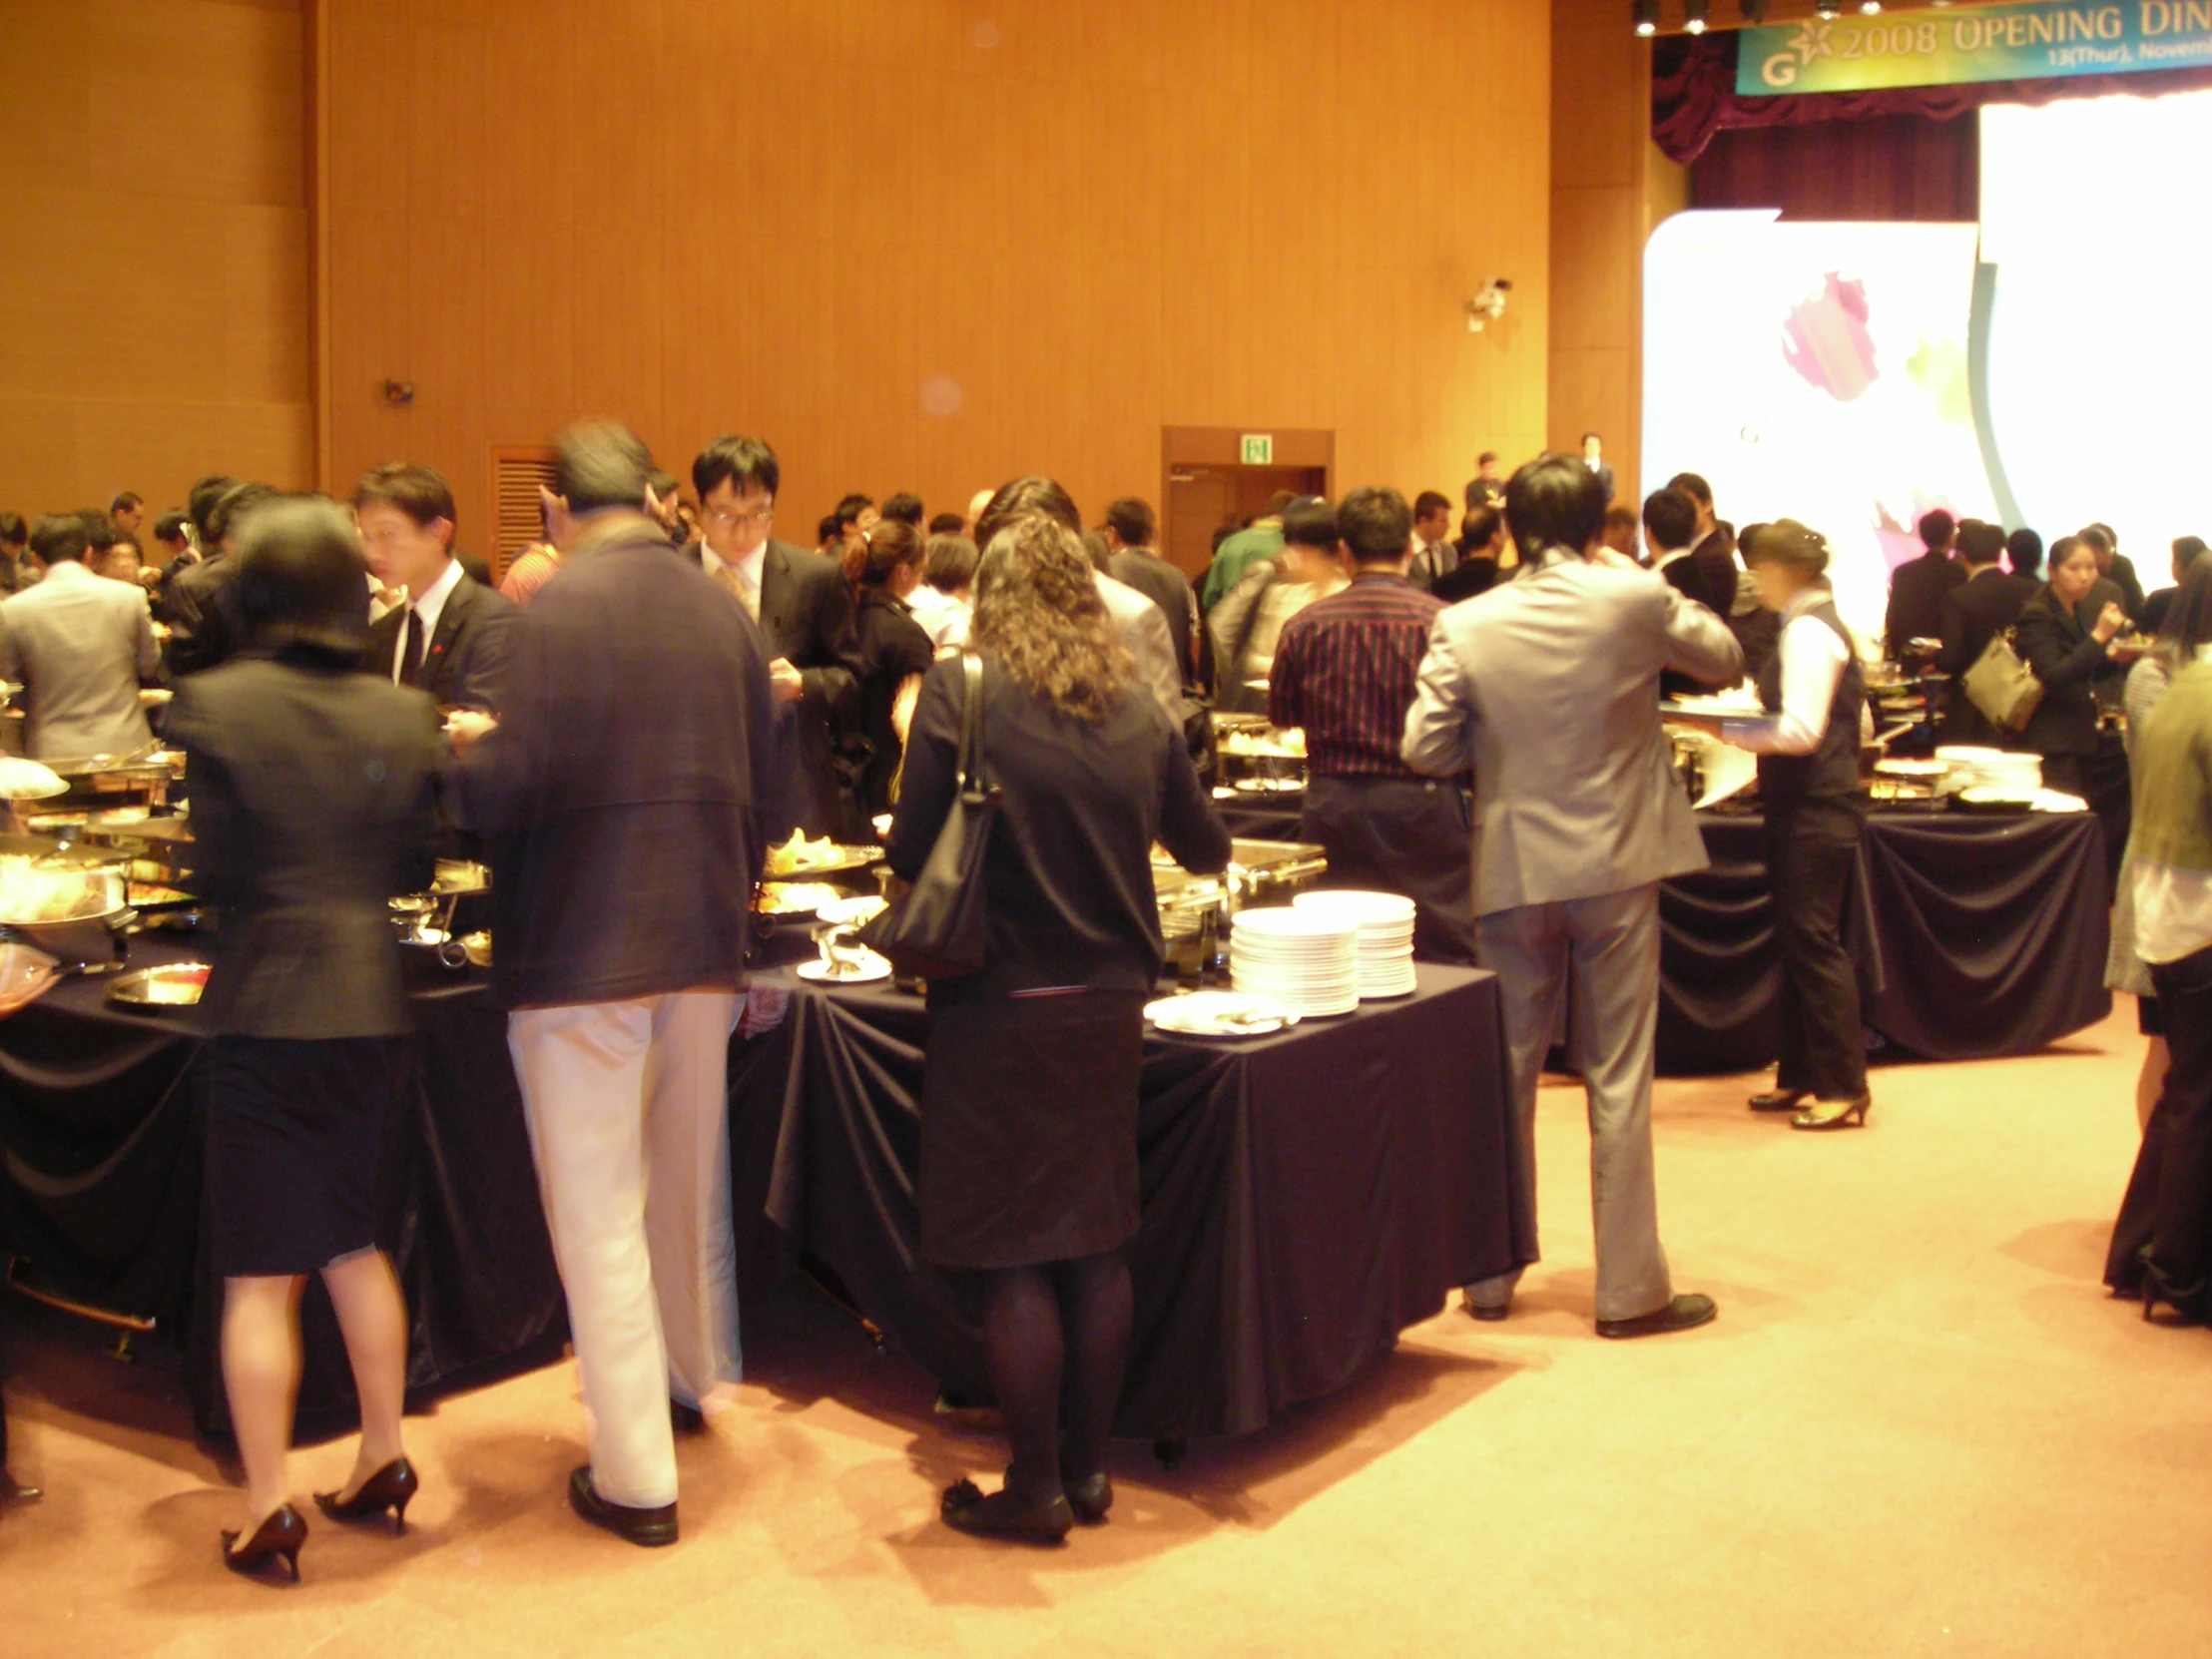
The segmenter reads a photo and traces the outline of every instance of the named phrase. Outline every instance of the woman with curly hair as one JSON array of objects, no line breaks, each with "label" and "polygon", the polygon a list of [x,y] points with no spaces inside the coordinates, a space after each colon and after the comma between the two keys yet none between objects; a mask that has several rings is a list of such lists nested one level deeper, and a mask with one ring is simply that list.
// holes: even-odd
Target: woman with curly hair
[{"label": "woman with curly hair", "polygon": [[[980,972],[930,983],[918,1191],[922,1255],[937,1266],[980,1276],[987,1375],[1013,1445],[1003,1490],[987,1496],[964,1480],[944,1495],[947,1524],[975,1534],[1043,1541],[1063,1538],[1075,1521],[1102,1523],[1113,1498],[1104,1458],[1128,1351],[1133,1301],[1123,1250],[1139,1227],[1137,1114],[1144,1013],[1164,961],[1149,860],[1156,840],[1194,872],[1224,869],[1232,844],[1200,786],[1180,733],[1139,683],[1111,628],[1064,491],[1047,479],[1023,479],[1000,490],[982,516],[971,648],[980,661],[981,758],[985,781],[1002,798],[985,860],[990,943]],[[909,737],[902,792],[886,850],[893,871],[912,880],[926,860],[958,788],[961,717],[968,686],[964,656],[938,663],[925,679]]]}]

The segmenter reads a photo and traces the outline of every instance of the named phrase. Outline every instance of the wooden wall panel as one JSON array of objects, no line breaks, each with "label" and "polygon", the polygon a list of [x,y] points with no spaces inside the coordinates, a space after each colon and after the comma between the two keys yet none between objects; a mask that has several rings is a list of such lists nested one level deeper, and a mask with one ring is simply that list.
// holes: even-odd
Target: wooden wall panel
[{"label": "wooden wall panel", "polygon": [[[1456,489],[1482,447],[1522,454],[1543,440],[1546,390],[1550,16],[1547,0],[326,0],[328,30],[329,443],[324,482],[342,490],[364,466],[405,454],[437,465],[454,483],[465,527],[488,523],[487,458],[494,445],[535,442],[578,413],[621,414],[680,476],[703,441],[732,427],[769,437],[787,463],[780,532],[803,542],[839,493],[915,488],[936,511],[1022,469],[1055,472],[1095,514],[1113,494],[1157,492],[1165,425],[1334,429],[1342,480]],[[1466,332],[1460,305],[1491,275],[1516,282],[1508,322],[1480,336]],[[386,377],[416,382],[411,410],[380,404]]]},{"label": "wooden wall panel", "polygon": [[122,488],[139,490],[156,510],[182,502],[191,480],[210,470],[240,471],[295,488],[312,481],[303,34],[300,0],[6,0],[0,31],[0,84],[8,87],[9,114],[0,127],[0,222],[9,226],[11,254],[0,265],[0,508],[27,514],[105,502]]}]

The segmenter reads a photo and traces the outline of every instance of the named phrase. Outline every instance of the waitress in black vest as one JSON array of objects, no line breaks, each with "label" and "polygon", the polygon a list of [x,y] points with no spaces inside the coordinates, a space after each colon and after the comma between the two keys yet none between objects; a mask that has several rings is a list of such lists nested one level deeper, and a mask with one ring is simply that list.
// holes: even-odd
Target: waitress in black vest
[{"label": "waitress in black vest", "polygon": [[1781,614],[1780,648],[1756,678],[1762,701],[1773,721],[1724,723],[1723,739],[1756,754],[1782,969],[1778,1085],[1749,1102],[1755,1111],[1794,1111],[1793,1128],[1818,1132],[1863,1124],[1870,1104],[1856,973],[1841,939],[1842,912],[1864,826],[1865,804],[1858,763],[1867,706],[1855,643],[1837,612],[1826,572],[1830,554],[1818,533],[1788,519],[1754,528],[1740,546],[1767,609]]}]

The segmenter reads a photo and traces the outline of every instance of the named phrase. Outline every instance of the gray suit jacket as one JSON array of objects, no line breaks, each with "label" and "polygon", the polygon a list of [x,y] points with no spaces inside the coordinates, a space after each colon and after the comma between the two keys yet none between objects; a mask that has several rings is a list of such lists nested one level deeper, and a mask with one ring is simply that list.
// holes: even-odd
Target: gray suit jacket
[{"label": "gray suit jacket", "polygon": [[1150,597],[1104,573],[1097,575],[1097,586],[1118,640],[1130,651],[1135,662],[1137,681],[1148,688],[1175,729],[1182,730],[1184,677],[1177,667],[1174,648],[1164,614]]},{"label": "gray suit jacket", "polygon": [[154,676],[160,661],[144,590],[95,575],[79,561],[61,561],[37,585],[0,603],[0,678],[24,683],[27,714],[26,753],[34,759],[75,758],[125,754],[149,744],[153,736],[138,696],[141,680]]},{"label": "gray suit jacket", "polygon": [[1670,668],[1709,683],[1727,683],[1741,673],[1742,652],[1725,621],[1615,554],[1588,562],[1553,551],[1540,566],[1442,613],[1434,627],[1405,729],[1402,758],[1416,770],[1444,777],[1472,767],[1476,791],[1475,873],[1477,914],[1623,891],[1708,865],[1708,858],[1659,722],[1657,677]]}]

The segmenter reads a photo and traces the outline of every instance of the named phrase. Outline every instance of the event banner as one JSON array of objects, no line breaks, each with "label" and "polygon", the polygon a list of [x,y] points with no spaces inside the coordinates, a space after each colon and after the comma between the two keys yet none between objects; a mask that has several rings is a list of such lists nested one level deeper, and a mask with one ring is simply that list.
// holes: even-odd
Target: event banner
[{"label": "event banner", "polygon": [[2149,71],[2212,65],[2212,0],[2123,0],[2109,4],[2036,4],[1902,15],[1824,19],[1740,31],[1739,95],[1767,96]]}]

